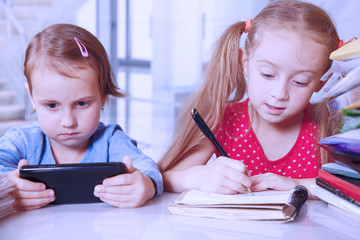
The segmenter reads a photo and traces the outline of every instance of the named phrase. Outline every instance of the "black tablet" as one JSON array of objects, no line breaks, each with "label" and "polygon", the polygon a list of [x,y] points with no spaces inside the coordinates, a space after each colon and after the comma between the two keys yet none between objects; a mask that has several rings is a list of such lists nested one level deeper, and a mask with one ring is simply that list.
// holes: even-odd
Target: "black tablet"
[{"label": "black tablet", "polygon": [[55,200],[52,204],[90,203],[101,202],[101,200],[93,195],[95,185],[101,184],[104,179],[127,172],[125,166],[122,162],[111,163],[107,162],[108,163],[90,163],[68,164],[35,165],[29,165],[23,166],[20,170],[20,176],[21,178],[36,182],[41,182],[45,184],[47,188],[52,188],[55,192]]}]

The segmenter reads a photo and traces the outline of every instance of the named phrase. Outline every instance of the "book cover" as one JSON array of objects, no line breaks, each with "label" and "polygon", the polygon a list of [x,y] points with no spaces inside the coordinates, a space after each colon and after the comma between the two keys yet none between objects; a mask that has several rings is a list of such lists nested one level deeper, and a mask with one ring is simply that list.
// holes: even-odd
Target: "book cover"
[{"label": "book cover", "polygon": [[354,182],[360,181],[360,180],[356,179],[353,179],[346,177],[338,175],[334,175],[325,171],[321,169],[319,169],[319,177],[325,182],[331,185],[343,193],[351,197],[357,201],[360,201],[360,187],[344,179],[350,179]]},{"label": "book cover", "polygon": [[331,157],[336,161],[342,162],[350,167],[360,173],[360,159],[358,156],[354,156],[350,154],[341,152],[331,151],[333,150],[326,147],[324,148],[329,152]]},{"label": "book cover", "polygon": [[356,186],[360,188],[360,179],[358,179],[342,175],[336,174],[331,174],[334,175],[336,177],[337,177]]},{"label": "book cover", "polygon": [[321,169],[329,173],[333,174],[346,176],[351,178],[360,179],[360,173],[354,169],[347,165],[341,162],[335,162],[331,163],[323,164],[321,167]]},{"label": "book cover", "polygon": [[346,74],[346,76],[340,80],[333,86],[331,88],[324,96],[324,98],[336,97],[360,85],[360,66],[356,66],[356,67]]},{"label": "book cover", "polygon": [[360,162],[360,144],[359,146],[360,138],[360,129],[354,129],[349,131],[348,131],[330,136],[322,139],[319,141],[319,145],[323,147],[328,147],[324,149],[331,151],[343,153],[346,153],[351,156],[356,157],[358,157],[358,162]]},{"label": "book cover", "polygon": [[[346,240],[353,239],[358,239],[360,235],[359,222],[355,219],[360,219],[360,215],[343,209],[334,205],[328,203],[324,201],[328,207],[322,205],[322,204],[317,203],[313,205],[318,206],[314,208],[309,207],[309,211],[307,213],[307,217],[312,224],[317,224],[317,227],[324,227],[333,231],[328,239],[341,239]],[[313,190],[313,186],[310,186],[310,191],[314,194]],[[327,239],[326,236],[322,238]],[[323,191],[327,190],[321,189]],[[313,185],[317,187],[319,186]],[[337,235],[337,237],[334,236]]]},{"label": "book cover", "polygon": [[341,110],[344,109],[349,109],[356,108],[360,107],[360,86],[358,86],[350,90],[327,102],[327,106],[330,114],[330,116],[337,116],[341,115]]},{"label": "book cover", "polygon": [[360,202],[345,194],[338,189],[329,184],[320,178],[318,176],[316,179],[316,185],[317,185],[342,198],[360,207]]},{"label": "book cover", "polygon": [[360,217],[360,207],[342,198],[319,186],[315,185],[311,185],[310,188],[311,193],[315,196],[329,204],[333,205],[347,212],[349,212],[359,217]]},{"label": "book cover", "polygon": [[325,138],[319,141],[319,145],[323,148],[328,151],[332,158],[335,160],[343,163],[360,173],[360,129],[355,129],[348,131]]},{"label": "book cover", "polygon": [[308,195],[305,187],[300,185],[289,191],[268,191],[248,193],[243,194],[227,195],[205,192],[197,190],[192,190],[182,193],[173,203],[169,204],[168,208],[171,213],[181,215],[199,217],[204,217],[239,220],[250,220],[259,221],[264,220],[286,222],[294,219],[307,199]]},{"label": "book cover", "polygon": [[355,37],[355,40],[343,46],[336,50],[331,53],[330,58],[332,60],[343,60],[343,61],[351,59],[360,57],[360,39],[356,39]]}]

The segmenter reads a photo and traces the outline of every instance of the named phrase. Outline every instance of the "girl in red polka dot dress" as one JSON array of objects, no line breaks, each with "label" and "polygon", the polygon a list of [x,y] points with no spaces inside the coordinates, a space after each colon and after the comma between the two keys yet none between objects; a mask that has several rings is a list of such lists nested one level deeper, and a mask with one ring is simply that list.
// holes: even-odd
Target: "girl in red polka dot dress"
[{"label": "girl in red polka dot dress", "polygon": [[[329,54],[336,49],[340,41],[335,28],[330,18],[322,9],[309,3],[294,1],[275,1],[266,6],[253,20],[241,21],[230,26],[219,39],[212,58],[208,66],[205,80],[200,89],[185,103],[181,113],[174,141],[159,163],[160,168],[163,173],[165,191],[181,192],[190,189],[196,189],[227,194],[243,193],[248,187],[253,191],[261,191],[267,189],[288,190],[299,184],[307,186],[313,183],[321,164],[327,162],[327,154],[316,145],[320,139],[336,132],[337,122],[329,120],[325,102],[312,105],[309,101],[313,93],[320,90],[325,82],[320,80],[322,76],[331,66]],[[195,124],[190,113],[195,106],[230,157],[222,157]],[[247,32],[244,48],[239,49],[240,37]],[[209,161],[215,152],[216,160]]]}]

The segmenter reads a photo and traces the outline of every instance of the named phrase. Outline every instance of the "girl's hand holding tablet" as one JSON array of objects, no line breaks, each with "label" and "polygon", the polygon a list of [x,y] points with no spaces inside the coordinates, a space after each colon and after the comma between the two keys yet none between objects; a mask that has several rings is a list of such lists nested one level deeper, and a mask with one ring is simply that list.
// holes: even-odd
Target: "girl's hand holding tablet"
[{"label": "girl's hand holding tablet", "polygon": [[51,189],[46,189],[45,184],[37,182],[33,182],[25,179],[20,178],[20,174],[19,171],[22,166],[28,165],[28,161],[25,159],[19,160],[18,168],[8,174],[8,178],[15,186],[15,190],[13,193],[15,197],[16,201],[13,207],[16,210],[32,210],[40,208],[50,203],[55,200],[55,192]]},{"label": "girl's hand holding tablet", "polygon": [[142,173],[137,169],[132,166],[132,159],[128,156],[123,157],[123,162],[126,167],[127,173],[108,178],[104,180],[102,185],[97,185],[94,191],[94,195],[100,198],[104,202],[116,207],[126,208],[137,207],[142,205],[148,200],[152,198],[155,194],[155,190],[153,182],[150,178]]}]

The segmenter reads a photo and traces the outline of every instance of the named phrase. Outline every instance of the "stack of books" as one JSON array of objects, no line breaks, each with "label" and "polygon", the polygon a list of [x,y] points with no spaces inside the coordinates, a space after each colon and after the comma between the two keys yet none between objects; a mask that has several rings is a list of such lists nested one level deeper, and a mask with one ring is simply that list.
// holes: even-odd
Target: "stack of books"
[{"label": "stack of books", "polygon": [[324,98],[333,98],[328,103],[328,109],[332,118],[338,117],[342,119],[342,124],[340,128],[340,133],[321,140],[319,144],[329,152],[334,162],[323,165],[319,171],[319,175],[316,180],[316,185],[311,186],[311,190],[314,195],[327,202],[331,208],[360,221],[360,39],[345,45],[332,53],[330,57],[334,61],[333,66],[338,73],[347,73],[343,76],[339,74],[329,87],[328,85]]},{"label": "stack of books", "polygon": [[12,205],[14,202],[14,197],[10,193],[13,189],[12,184],[10,184],[1,172],[0,170],[0,219],[1,219],[10,214],[13,213]]}]

